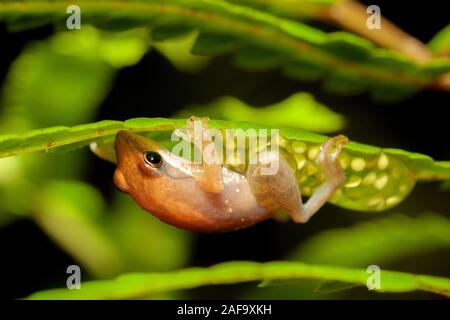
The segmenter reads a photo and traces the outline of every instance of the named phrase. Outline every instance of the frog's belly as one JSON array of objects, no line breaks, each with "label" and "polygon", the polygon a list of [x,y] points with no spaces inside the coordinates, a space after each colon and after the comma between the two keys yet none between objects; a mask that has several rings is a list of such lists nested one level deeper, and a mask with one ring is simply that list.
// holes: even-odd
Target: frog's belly
[{"label": "frog's belly", "polygon": [[194,179],[189,179],[183,183],[183,190],[172,189],[173,195],[165,197],[166,201],[164,204],[165,210],[159,214],[155,214],[162,220],[168,223],[184,229],[202,232],[222,232],[234,230],[247,227],[252,225],[271,216],[271,212],[265,208],[260,206],[247,181],[245,176],[224,169],[224,190],[220,193],[212,193],[202,190]]}]

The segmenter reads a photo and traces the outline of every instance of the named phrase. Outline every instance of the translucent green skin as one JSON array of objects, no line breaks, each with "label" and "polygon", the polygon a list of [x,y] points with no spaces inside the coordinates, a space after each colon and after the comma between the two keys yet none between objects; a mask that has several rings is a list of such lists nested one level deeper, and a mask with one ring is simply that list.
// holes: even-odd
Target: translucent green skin
[{"label": "translucent green skin", "polygon": [[[399,159],[387,154],[380,149],[379,154],[369,154],[362,156],[350,150],[343,149],[338,157],[345,174],[345,180],[343,184],[333,195],[329,202],[344,208],[361,211],[382,211],[393,207],[400,203],[412,190],[416,182],[416,178],[412,171]],[[280,153],[289,163],[295,171],[301,194],[305,196],[311,196],[317,187],[324,183],[324,174],[320,169],[315,160],[320,148],[321,144],[280,138]],[[237,166],[227,165],[235,170],[244,173],[245,166]]]},{"label": "translucent green skin", "polygon": [[[363,158],[355,155],[344,149],[339,156],[339,161],[345,173],[345,180],[343,184],[334,194],[329,202],[345,208],[362,211],[380,211],[388,209],[398,204],[408,195],[415,185],[416,179],[409,169],[397,159],[389,156],[382,151],[376,155],[370,155]],[[310,196],[318,186],[324,182],[324,176],[315,162],[315,158],[321,145],[307,143],[299,141],[289,141],[285,139],[281,143],[283,148],[282,152],[291,164],[295,166],[296,174],[302,194]]]}]

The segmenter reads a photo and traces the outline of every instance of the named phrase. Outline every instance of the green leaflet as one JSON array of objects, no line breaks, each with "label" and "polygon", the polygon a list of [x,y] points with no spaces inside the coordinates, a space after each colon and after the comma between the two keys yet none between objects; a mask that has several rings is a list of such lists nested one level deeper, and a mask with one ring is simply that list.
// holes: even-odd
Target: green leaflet
[{"label": "green leaflet", "polygon": [[[169,37],[161,41],[154,43],[154,47],[161,53],[167,57],[178,70],[189,73],[196,73],[202,70],[210,62],[210,57],[206,57],[192,54],[191,50],[194,42],[197,36],[197,32],[195,31],[186,34],[182,33],[175,37]],[[156,31],[157,37],[162,38],[170,34],[174,30],[168,29]],[[153,40],[155,35],[155,29],[152,32]]]},{"label": "green leaflet", "polygon": [[[135,21],[138,25],[157,27],[155,34],[157,39],[177,36],[177,32],[184,34],[187,29],[195,28],[201,32],[192,49],[194,53],[212,55],[227,53],[246,45],[261,48],[261,57],[256,58],[254,50],[242,51],[237,58],[237,64],[255,70],[282,65],[285,73],[296,78],[329,79],[329,70],[335,70],[331,74],[332,78],[326,82],[326,89],[345,94],[354,94],[368,89],[375,99],[392,100],[398,99],[414,93],[418,89],[434,85],[439,76],[450,71],[450,58],[435,59],[425,64],[420,65],[393,52],[377,48],[363,39],[350,34],[341,32],[328,34],[298,22],[280,18],[272,14],[218,0],[172,0],[118,1],[81,1],[77,3],[82,9],[84,23],[92,23],[100,27],[109,27],[127,20]],[[0,3],[0,20],[16,25],[28,17],[55,22],[60,26],[64,26],[66,1],[27,1],[19,3],[7,1]],[[351,88],[353,84],[358,84],[357,90]]]},{"label": "green leaflet", "polygon": [[[384,149],[354,142],[350,142],[343,150],[339,158],[341,165],[345,171],[346,181],[335,193],[330,202],[348,209],[364,211],[381,211],[397,205],[409,194],[418,179],[427,180],[448,180],[450,176],[450,161],[435,161],[428,156],[396,149]],[[135,118],[123,122],[117,121],[104,121],[72,127],[54,127],[31,131],[22,135],[8,135],[0,136],[0,157],[4,157],[40,151],[66,150],[88,145],[93,142],[111,144],[117,131],[124,130],[150,134],[153,139],[162,143],[167,143],[171,132],[177,128],[186,128],[186,119],[144,118]],[[296,170],[297,178],[303,194],[309,196],[323,181],[324,177],[314,160],[321,145],[328,137],[300,130],[289,128],[279,128],[282,137],[280,141],[281,153]],[[209,127],[219,129],[229,129],[256,130],[256,134],[269,134],[259,130],[274,128],[269,126],[250,122],[244,122],[217,120],[210,120]]]},{"label": "green leaflet", "polygon": [[98,277],[113,277],[124,270],[122,257],[112,238],[101,227],[102,223],[101,216],[106,204],[98,190],[91,186],[78,181],[59,180],[41,184],[39,191],[35,190],[31,198],[33,205],[33,219],[39,226],[44,231],[80,263],[84,266],[89,273]]},{"label": "green leaflet", "polygon": [[[134,118],[123,122],[117,121],[105,120],[93,123],[69,127],[62,126],[33,130],[21,135],[0,135],[0,158],[40,151],[51,151],[66,147],[82,147],[96,141],[109,140],[111,141],[119,130],[130,130],[136,132],[150,132],[171,131],[177,128],[186,128],[186,119],[146,118]],[[420,179],[429,180],[445,180],[450,178],[450,161],[435,161],[426,155],[395,149],[386,148],[384,149],[355,142],[351,142],[343,148],[356,156],[365,158],[378,155],[382,151],[411,167]],[[292,141],[299,141],[320,144],[326,140],[326,136],[291,128],[280,128],[280,132],[283,137]],[[225,129],[268,129],[272,127],[256,123],[240,121],[210,120],[209,124],[210,128]]]},{"label": "green leaflet", "polygon": [[450,246],[450,220],[444,216],[433,213],[425,213],[412,218],[401,214],[394,214],[387,217],[357,223],[350,227],[326,230],[318,233],[302,243],[288,256],[288,260],[293,260],[316,264],[326,264],[350,267],[360,267],[369,265],[375,261],[380,265],[387,265],[393,262],[409,256],[415,256],[439,250],[448,250]]},{"label": "green leaflet", "polygon": [[[315,265],[310,265],[298,262],[276,262],[260,263],[240,261],[219,264],[208,268],[193,268],[163,273],[140,273],[124,274],[114,280],[83,282],[81,290],[57,289],[42,291],[32,294],[28,299],[127,299],[140,298],[169,291],[194,288],[205,285],[229,284],[244,282],[266,280],[307,279],[330,280],[352,283],[359,285],[366,285],[368,274],[365,269],[360,269]],[[450,297],[450,280],[445,278],[381,270],[381,288],[377,291],[390,292],[405,292],[417,290],[432,292]]]},{"label": "green leaflet", "polygon": [[428,45],[433,52],[438,54],[447,55],[450,53],[450,25],[447,25],[447,26],[437,33],[432,39],[429,43]]},{"label": "green leaflet", "polygon": [[208,56],[209,55],[216,55],[225,54],[231,52],[237,48],[240,44],[239,40],[238,40],[231,36],[211,33],[205,32],[201,32],[198,36],[191,50],[193,54]]},{"label": "green leaflet", "polygon": [[193,29],[192,28],[181,25],[172,25],[164,26],[165,25],[153,28],[151,32],[151,36],[153,41],[161,41],[173,38],[182,37],[187,35],[193,31]]},{"label": "green leaflet", "polygon": [[[70,127],[58,126],[35,130],[19,135],[12,134],[0,135],[0,158],[40,151],[49,151],[72,145],[78,147],[85,146],[95,141],[104,140],[112,140],[118,130],[130,130],[136,132],[148,132],[171,131],[177,128],[186,128],[186,119],[148,118],[135,118],[124,121],[103,120],[98,122]],[[450,174],[447,169],[450,162],[437,162],[428,156],[396,149],[384,149],[355,142],[350,142],[344,149],[363,157],[377,155],[383,150],[388,154],[395,156],[411,165],[420,173],[425,169],[430,172],[436,168],[438,173],[434,178],[438,180],[445,179]],[[280,128],[280,133],[284,138],[312,143],[322,143],[326,140],[326,136],[291,128]],[[270,129],[271,127],[263,124],[241,121],[210,120],[209,124],[210,128],[225,129]]]},{"label": "green leaflet", "polygon": [[109,237],[114,241],[115,246],[119,249],[122,254],[123,261],[126,266],[128,271],[145,270],[161,271],[172,270],[186,266],[189,260],[191,249],[191,239],[193,235],[190,233],[163,223],[155,217],[146,213],[136,202],[132,201],[124,194],[117,191],[114,195],[113,202],[104,213],[104,225]]}]

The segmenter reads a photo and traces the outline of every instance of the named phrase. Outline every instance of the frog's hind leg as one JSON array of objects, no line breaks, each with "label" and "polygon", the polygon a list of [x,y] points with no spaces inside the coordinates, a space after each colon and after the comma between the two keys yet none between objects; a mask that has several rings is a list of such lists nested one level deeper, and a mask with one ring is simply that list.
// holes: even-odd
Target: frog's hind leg
[{"label": "frog's hind leg", "polygon": [[[270,210],[281,208],[285,209],[296,223],[305,223],[327,202],[335,191],[344,182],[344,175],[338,160],[339,153],[348,141],[346,137],[342,136],[338,136],[329,139],[323,144],[316,160],[318,164],[325,174],[325,181],[313,194],[304,205],[303,204],[299,187],[294,172],[284,158],[275,152],[265,152],[258,155],[258,159],[255,164],[250,164],[246,173],[247,179],[260,205]],[[275,174],[267,175],[262,174],[262,169],[272,161],[279,161],[278,165],[278,169]]]},{"label": "frog's hind leg", "polygon": [[330,199],[333,194],[342,184],[345,178],[344,173],[339,162],[338,157],[344,145],[348,143],[348,138],[342,135],[340,135],[329,139],[323,144],[316,160],[317,163],[325,175],[325,182],[316,189],[312,195],[299,211],[295,212],[291,212],[291,216],[294,221],[298,223],[302,223],[306,222]]}]

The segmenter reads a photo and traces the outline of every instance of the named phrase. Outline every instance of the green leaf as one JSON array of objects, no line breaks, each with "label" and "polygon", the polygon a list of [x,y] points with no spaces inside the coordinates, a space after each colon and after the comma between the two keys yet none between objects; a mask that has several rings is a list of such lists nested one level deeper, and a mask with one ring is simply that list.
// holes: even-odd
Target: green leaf
[{"label": "green leaf", "polygon": [[271,69],[280,65],[283,61],[285,57],[278,52],[268,49],[257,47],[248,46],[239,50],[235,56],[235,64],[244,69],[250,71],[263,71]]},{"label": "green leaf", "polygon": [[[347,74],[346,79],[351,79],[352,83],[361,83],[357,90],[350,91],[347,85],[343,90],[338,81],[328,82],[327,89],[348,94],[359,93],[364,87],[374,92],[373,96],[378,97],[382,91],[384,100],[396,100],[423,88],[440,86],[445,90],[449,89],[436,79],[450,70],[450,58],[438,58],[440,67],[436,68],[436,59],[420,64],[394,52],[378,48],[363,39],[348,33],[341,32],[328,34],[298,22],[280,18],[273,14],[219,0],[166,0],[128,1],[120,0],[113,3],[106,1],[79,1],[78,5],[83,8],[83,22],[101,25],[100,21],[115,18],[123,18],[141,20],[146,17],[147,23],[154,27],[163,26],[167,28],[181,25],[198,30],[200,34],[192,49],[194,53],[205,55],[214,55],[227,53],[246,45],[259,48],[262,52],[267,49],[276,52],[285,63],[295,65],[299,68],[304,65],[309,65],[305,73],[311,79],[314,73],[311,69],[317,66],[320,75],[328,76],[328,72],[322,70],[332,70],[339,74]],[[22,1],[19,5],[11,0],[0,3],[0,21],[14,22],[23,15],[32,15],[38,17],[64,17],[66,2],[60,0],[39,2],[31,1]],[[392,62],[383,67],[379,57],[384,57]],[[262,69],[261,61],[252,68]],[[275,65],[271,58],[268,62],[268,67]],[[240,58],[236,60],[245,60],[248,68],[250,60]],[[169,36],[177,35],[174,28]],[[302,74],[298,72],[287,72],[291,74]]]},{"label": "green leaf", "polygon": [[250,121],[267,124],[274,126],[279,126],[295,128],[322,133],[335,132],[344,129],[345,121],[343,116],[334,112],[325,106],[316,101],[313,96],[307,93],[297,93],[280,102],[268,106],[260,107],[252,107],[237,99],[229,96],[219,98],[206,106],[202,105],[195,105],[189,106],[175,115],[178,117],[188,117],[192,115],[201,116],[205,116],[217,119],[229,120]]},{"label": "green leaf", "polygon": [[155,28],[151,31],[152,40],[157,41],[161,41],[173,38],[180,37],[184,36],[192,32],[194,30],[192,28],[184,26],[185,25],[172,25],[166,26],[162,25],[164,26],[159,26]]},{"label": "green leaf", "polygon": [[8,31],[13,32],[18,32],[29,29],[41,27],[54,21],[58,18],[50,14],[48,15],[40,15],[36,16],[33,12],[28,14],[22,14],[16,17],[13,16],[9,18],[9,21],[7,27]]},{"label": "green leaf", "polygon": [[305,61],[297,61],[293,63],[291,62],[285,65],[282,70],[285,75],[293,79],[304,81],[316,81],[322,79],[325,75],[327,71],[326,68],[315,62],[311,61]]},{"label": "green leaf", "polygon": [[216,55],[228,53],[232,51],[241,44],[233,37],[231,36],[204,32],[199,34],[192,48],[192,53],[200,55]]},{"label": "green leaf", "polygon": [[100,215],[104,210],[105,204],[102,197],[95,188],[80,182],[70,181],[52,181],[42,186],[41,190],[36,193],[35,205],[33,218],[44,231],[77,260],[85,266],[90,273],[102,278],[117,275],[123,268],[120,254],[109,237],[100,226]]},{"label": "green leaf", "polygon": [[[28,299],[135,299],[174,290],[187,289],[208,285],[230,284],[245,282],[267,280],[300,279],[307,279],[330,280],[357,284],[362,286],[366,285],[368,275],[365,269],[358,269],[316,265],[310,265],[298,262],[277,262],[259,263],[243,262],[229,262],[220,264],[207,268],[193,268],[163,273],[136,273],[123,275],[114,280],[84,282],[81,286],[81,290],[57,289],[42,291],[32,294]],[[420,290],[431,292],[443,295],[450,296],[450,279],[438,277],[381,270],[381,288],[377,291],[388,292],[405,292]]]},{"label": "green leaf", "polygon": [[29,201],[23,201],[23,199],[28,199],[32,198],[34,190],[34,185],[27,180],[24,174],[24,159],[17,157],[1,158],[0,161],[0,227],[8,224],[20,217],[26,217],[32,208],[32,203]]},{"label": "green leaf", "polygon": [[112,206],[108,208],[106,216],[106,229],[110,238],[114,240],[115,246],[123,252],[124,260],[129,270],[137,271],[142,270],[164,271],[182,267],[187,264],[191,250],[190,251],[192,234],[164,223],[141,208],[133,201],[123,193],[115,192]]},{"label": "green leaf", "polygon": [[[193,73],[201,71],[210,61],[210,57],[195,55],[190,52],[198,34],[195,31],[181,36],[167,38],[163,41],[155,42],[153,45],[158,51],[168,58],[173,65],[179,70],[184,72]],[[162,37],[160,34],[158,37]]]},{"label": "green leaf", "polygon": [[350,267],[360,267],[372,264],[385,265],[408,256],[418,255],[440,249],[445,250],[450,248],[450,220],[440,215],[428,213],[413,217],[399,214],[384,218],[358,223],[351,227],[328,230],[314,235],[291,253],[288,258],[314,264],[329,264]]},{"label": "green leaf", "polygon": [[450,54],[450,25],[447,25],[447,26],[437,33],[428,44],[429,48],[436,54]]},{"label": "green leaf", "polygon": [[352,61],[364,62],[368,62],[371,57],[371,51],[374,48],[372,43],[367,40],[345,32],[335,32],[328,35],[328,38],[325,44],[325,48],[336,55],[344,59],[348,59]]},{"label": "green leaf", "polygon": [[357,94],[362,93],[367,89],[367,83],[361,82],[358,78],[339,71],[335,71],[330,73],[324,82],[324,90],[326,91],[335,93],[343,95],[353,95]]},{"label": "green leaf", "polygon": [[[48,151],[75,144],[78,147],[85,146],[93,142],[107,139],[111,140],[119,130],[130,130],[136,132],[169,132],[177,128],[186,128],[186,119],[148,118],[134,118],[123,122],[119,121],[106,120],[72,127],[52,127],[30,131],[24,134],[18,135],[12,134],[0,135],[0,158],[40,151]],[[450,161],[435,161],[426,155],[395,149],[387,148],[383,149],[359,143],[353,142],[344,147],[344,150],[348,150],[356,156],[366,157],[371,156],[376,156],[382,151],[412,166],[421,179],[437,180],[444,179],[450,174]],[[326,140],[325,136],[320,135],[309,132],[291,128],[279,128],[282,136],[293,141],[297,140],[313,143],[322,143]],[[209,124],[210,128],[225,129],[247,129],[252,128],[256,129],[271,128],[270,126],[257,123],[238,121],[210,120]]]}]

